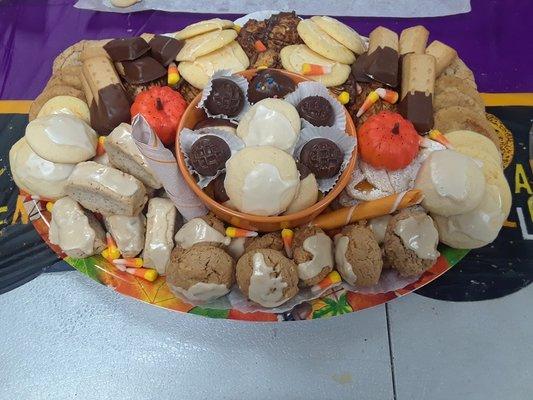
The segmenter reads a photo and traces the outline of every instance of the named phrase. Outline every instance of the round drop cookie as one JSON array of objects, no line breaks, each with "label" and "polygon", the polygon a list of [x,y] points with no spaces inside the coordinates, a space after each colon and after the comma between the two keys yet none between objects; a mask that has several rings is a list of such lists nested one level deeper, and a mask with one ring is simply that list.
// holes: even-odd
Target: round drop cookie
[{"label": "round drop cookie", "polygon": [[485,136],[475,132],[467,130],[459,130],[446,133],[445,136],[450,142],[455,150],[470,157],[482,160],[489,158],[501,166],[502,161],[502,155],[494,143],[490,139]]},{"label": "round drop cookie", "polygon": [[186,40],[184,45],[176,57],[176,61],[194,61],[199,57],[213,52],[231,43],[237,36],[237,32],[231,28],[218,31],[213,31],[196,36]]},{"label": "round drop cookie", "polygon": [[433,103],[434,107],[434,111],[449,107],[458,106],[466,108],[471,110],[483,116],[485,112],[485,107],[477,101],[464,92],[461,92],[459,88],[454,87],[450,87],[450,88],[435,95]]},{"label": "round drop cookie", "polygon": [[54,114],[38,118],[32,121],[26,126],[25,137],[28,143],[35,152],[43,158],[50,161],[60,163],[77,163],[85,161],[93,157],[96,153],[98,138],[94,130],[88,125],[80,119],[72,115],[66,114]]},{"label": "round drop cookie", "polygon": [[207,302],[227,294],[230,290],[234,282],[235,263],[232,257],[220,248],[208,245],[203,246],[196,246],[186,250],[182,251],[173,252],[170,263],[167,268],[167,274],[166,281],[170,288],[176,293],[192,301]]},{"label": "round drop cookie", "polygon": [[450,91],[455,94],[456,93],[455,89],[464,94],[472,99],[475,103],[484,108],[484,103],[479,93],[476,88],[471,85],[470,81],[456,77],[452,76],[440,76],[435,82],[435,96],[437,97],[442,93]]},{"label": "round drop cookie", "polygon": [[263,235],[251,238],[246,238],[244,242],[244,248],[246,252],[258,249],[270,249],[282,252],[284,247],[284,246],[280,231],[274,232],[267,233]]},{"label": "round drop cookie", "polygon": [[233,21],[217,18],[212,18],[214,19],[205,20],[194,23],[175,33],[174,37],[179,40],[188,39],[198,35],[213,31],[219,31],[225,29],[231,29],[234,25]]},{"label": "round drop cookie", "polygon": [[329,236],[325,234],[323,230],[317,227],[304,227],[296,230],[293,245],[293,260],[297,264],[298,276],[301,282],[302,286],[309,287],[318,283],[328,275],[333,270],[334,264],[333,242]]},{"label": "round drop cookie", "polygon": [[285,257],[281,252],[270,249],[258,249],[246,252],[237,262],[236,273],[237,283],[242,293],[252,301],[264,307],[273,308],[281,305],[295,296],[298,292],[298,275],[296,265],[293,261]]},{"label": "round drop cookie", "polygon": [[401,276],[415,276],[420,274],[431,267],[435,262],[439,255],[437,248],[439,240],[439,236],[436,228],[433,219],[424,212],[411,209],[405,209],[390,219],[385,233],[384,244],[385,256],[389,265],[398,271]]},{"label": "round drop cookie", "polygon": [[59,96],[56,96],[50,99],[45,103],[37,114],[37,118],[44,117],[50,115],[64,113],[73,115],[84,121],[85,123],[90,125],[90,111],[87,103],[77,97],[63,95]]},{"label": "round drop cookie", "polygon": [[190,248],[196,245],[209,245],[217,247],[228,246],[231,240],[231,239],[225,235],[224,223],[211,214],[209,214],[204,216],[191,219],[182,226],[177,232],[174,237],[177,248],[186,249]]},{"label": "round drop cookie", "polygon": [[334,18],[327,16],[314,16],[310,18],[316,25],[334,39],[349,49],[356,54],[362,54],[365,50],[364,42],[363,41],[358,33],[350,27]]}]

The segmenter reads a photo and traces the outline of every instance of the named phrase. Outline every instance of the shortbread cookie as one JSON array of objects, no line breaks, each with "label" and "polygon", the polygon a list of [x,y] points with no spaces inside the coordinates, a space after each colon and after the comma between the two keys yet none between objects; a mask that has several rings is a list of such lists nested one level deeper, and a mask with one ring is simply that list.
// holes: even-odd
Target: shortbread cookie
[{"label": "shortbread cookie", "polygon": [[334,18],[327,16],[314,16],[310,18],[316,25],[334,39],[349,49],[356,54],[362,54],[365,50],[365,45],[360,35],[355,30]]},{"label": "shortbread cookie", "polygon": [[199,57],[213,52],[231,43],[237,36],[237,32],[232,29],[224,29],[226,30],[208,32],[191,38],[186,40],[184,45],[176,57],[176,61],[194,61]]},{"label": "shortbread cookie", "polygon": [[345,64],[352,64],[355,60],[354,54],[346,47],[329,35],[310,19],[300,21],[297,27],[298,33],[307,46],[312,50],[324,57]]}]

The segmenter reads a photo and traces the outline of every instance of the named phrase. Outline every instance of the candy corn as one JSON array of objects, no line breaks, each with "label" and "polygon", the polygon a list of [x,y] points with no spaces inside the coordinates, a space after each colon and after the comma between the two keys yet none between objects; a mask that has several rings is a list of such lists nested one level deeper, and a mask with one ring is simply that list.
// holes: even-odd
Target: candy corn
[{"label": "candy corn", "polygon": [[356,114],[356,117],[360,117],[362,115],[379,99],[379,94],[375,92],[377,91],[373,91],[368,94],[368,95]]},{"label": "candy corn", "polygon": [[350,100],[350,96],[348,92],[346,91],[342,91],[338,96],[337,98],[340,103],[344,105],[348,103]]},{"label": "candy corn", "polygon": [[254,44],[255,50],[258,52],[265,52],[267,49],[265,45],[259,40],[256,40]]},{"label": "candy corn", "polygon": [[332,271],[321,281],[317,284],[311,287],[311,291],[314,293],[318,293],[327,288],[333,285],[341,282],[341,278],[338,272],[336,271]]},{"label": "candy corn", "polygon": [[268,68],[267,66],[263,65],[259,66],[258,65],[257,70],[263,70]]},{"label": "candy corn", "polygon": [[146,280],[151,282],[155,281],[158,277],[158,273],[155,269],[139,268],[126,268],[125,272],[129,274]]},{"label": "candy corn", "polygon": [[281,234],[284,246],[285,251],[288,257],[291,258],[292,256],[292,244],[294,236],[294,232],[290,229],[286,229],[281,230]]},{"label": "candy corn", "polygon": [[429,138],[440,143],[446,147],[446,148],[451,149],[453,148],[452,144],[449,141],[439,130],[434,129],[429,132]]},{"label": "candy corn", "polygon": [[104,136],[99,136],[96,150],[96,156],[100,156],[104,154],[105,152],[104,144],[105,142],[106,137]]},{"label": "candy corn", "polygon": [[302,65],[302,69],[301,71],[303,75],[325,75],[331,73],[332,70],[331,66],[325,66],[316,64],[304,63]]},{"label": "candy corn", "polygon": [[53,209],[54,202],[47,202],[46,205],[46,210],[50,212],[52,212],[52,207]]},{"label": "candy corn", "polygon": [[107,259],[108,261],[112,261],[118,259],[120,256],[120,251],[119,251],[115,242],[109,233],[106,233],[106,236],[107,248],[101,253],[103,257]]},{"label": "candy corn", "polygon": [[142,267],[143,265],[143,259],[141,258],[125,258],[121,259],[116,259],[111,262],[115,265],[119,265],[127,267],[138,268]]},{"label": "candy corn", "polygon": [[231,238],[237,238],[242,237],[240,238],[253,237],[259,236],[257,232],[243,229],[234,227],[227,227],[226,230],[226,236],[230,237]]},{"label": "candy corn", "polygon": [[398,100],[399,96],[397,92],[395,91],[383,88],[379,88],[375,90],[375,91],[381,99],[391,104],[395,104]]},{"label": "candy corn", "polygon": [[175,63],[171,63],[168,67],[168,71],[167,82],[169,86],[174,86],[179,82],[180,78],[177,67]]}]

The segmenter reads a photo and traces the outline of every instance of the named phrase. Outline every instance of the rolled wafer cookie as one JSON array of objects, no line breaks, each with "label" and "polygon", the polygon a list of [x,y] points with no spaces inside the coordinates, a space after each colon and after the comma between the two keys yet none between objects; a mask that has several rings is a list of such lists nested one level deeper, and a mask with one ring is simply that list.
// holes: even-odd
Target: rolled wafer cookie
[{"label": "rolled wafer cookie", "polygon": [[408,54],[409,53],[422,54],[425,52],[428,39],[429,35],[429,31],[424,27],[420,25],[404,29],[401,33],[399,41],[399,51],[400,55]]},{"label": "rolled wafer cookie", "polygon": [[452,62],[457,56],[456,50],[439,41],[435,40],[426,48],[426,54],[429,54],[435,57],[436,61],[436,76],[439,76]]},{"label": "rolled wafer cookie", "polygon": [[369,47],[366,68],[366,74],[375,80],[396,88],[398,84],[398,65],[399,57],[398,48],[399,44],[398,35],[394,32],[386,28],[379,26],[370,33],[369,40]]}]

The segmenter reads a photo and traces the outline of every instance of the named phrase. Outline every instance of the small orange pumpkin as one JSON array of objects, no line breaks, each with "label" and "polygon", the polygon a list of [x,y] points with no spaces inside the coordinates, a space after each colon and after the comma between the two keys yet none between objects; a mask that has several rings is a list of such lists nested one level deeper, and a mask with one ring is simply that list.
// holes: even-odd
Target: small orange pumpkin
[{"label": "small orange pumpkin", "polygon": [[181,94],[173,90],[167,86],[153,86],[137,95],[130,111],[133,118],[137,114],[142,114],[164,145],[169,146],[175,142],[177,127],[186,108],[187,104]]},{"label": "small orange pumpkin", "polygon": [[419,150],[420,137],[411,122],[403,118],[400,114],[387,111],[381,111],[381,112],[368,118],[357,132],[358,140],[358,147],[362,160],[374,167],[380,169],[385,169],[390,171],[404,168],[410,164],[416,156]]}]

